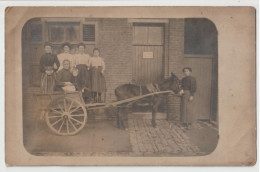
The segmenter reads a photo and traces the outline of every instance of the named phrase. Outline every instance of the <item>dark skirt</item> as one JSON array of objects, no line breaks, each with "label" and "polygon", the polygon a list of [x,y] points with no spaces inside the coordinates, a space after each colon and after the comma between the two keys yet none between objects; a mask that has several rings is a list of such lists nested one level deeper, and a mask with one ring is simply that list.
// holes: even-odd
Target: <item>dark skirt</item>
[{"label": "dark skirt", "polygon": [[91,82],[90,69],[89,71],[87,66],[83,64],[80,64],[76,66],[79,72],[78,75],[78,81],[79,87],[84,88],[92,89],[91,88]]},{"label": "dark skirt", "polygon": [[195,121],[194,106],[194,98],[193,101],[189,101],[190,93],[190,91],[186,90],[184,90],[184,93],[181,100],[182,100],[181,103],[181,122],[184,123],[193,123]]},{"label": "dark skirt", "polygon": [[54,91],[55,83],[56,80],[55,73],[51,74],[53,75],[47,75],[46,73],[42,73],[41,78],[41,87],[42,93],[52,93]]},{"label": "dark skirt", "polygon": [[101,71],[102,69],[102,67],[97,67],[99,68],[93,67],[91,69],[91,86],[92,92],[104,93],[106,90],[106,85],[105,78]]}]

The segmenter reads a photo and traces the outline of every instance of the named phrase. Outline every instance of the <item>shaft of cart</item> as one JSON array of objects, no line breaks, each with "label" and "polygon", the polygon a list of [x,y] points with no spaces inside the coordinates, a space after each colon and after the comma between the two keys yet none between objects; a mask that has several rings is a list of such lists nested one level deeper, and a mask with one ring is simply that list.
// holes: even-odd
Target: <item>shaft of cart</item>
[{"label": "shaft of cart", "polygon": [[165,94],[172,94],[176,96],[180,96],[177,94],[176,95],[173,91],[169,91],[169,90],[167,91],[163,91],[155,92],[139,96],[137,96],[130,98],[114,102],[105,103],[101,103],[87,104],[85,105],[87,110],[99,109],[112,107],[116,107],[123,104],[128,103],[129,103],[140,100],[140,99],[145,98],[151,96]]}]

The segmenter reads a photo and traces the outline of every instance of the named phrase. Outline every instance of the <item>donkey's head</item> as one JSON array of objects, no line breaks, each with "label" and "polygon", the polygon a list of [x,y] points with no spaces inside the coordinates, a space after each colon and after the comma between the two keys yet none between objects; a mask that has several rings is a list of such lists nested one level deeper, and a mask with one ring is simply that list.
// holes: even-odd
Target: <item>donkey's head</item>
[{"label": "donkey's head", "polygon": [[170,90],[177,94],[181,89],[180,85],[180,81],[177,76],[173,73],[170,74],[172,75],[168,78],[164,80],[159,84],[160,90]]},{"label": "donkey's head", "polygon": [[173,92],[177,94],[181,89],[180,81],[176,75],[172,72],[171,71],[171,75],[169,79],[170,81],[169,89],[173,91]]}]

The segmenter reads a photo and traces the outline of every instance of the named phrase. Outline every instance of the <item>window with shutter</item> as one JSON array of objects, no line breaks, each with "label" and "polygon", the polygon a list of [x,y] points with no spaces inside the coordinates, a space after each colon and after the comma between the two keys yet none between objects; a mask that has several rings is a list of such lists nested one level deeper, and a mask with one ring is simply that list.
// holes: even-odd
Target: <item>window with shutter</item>
[{"label": "window with shutter", "polygon": [[96,32],[95,31],[96,27],[95,24],[83,24],[83,41],[86,42],[95,42],[96,36],[95,37]]},{"label": "window with shutter", "polygon": [[30,37],[32,42],[41,42],[42,40],[42,24],[31,24],[30,29]]}]

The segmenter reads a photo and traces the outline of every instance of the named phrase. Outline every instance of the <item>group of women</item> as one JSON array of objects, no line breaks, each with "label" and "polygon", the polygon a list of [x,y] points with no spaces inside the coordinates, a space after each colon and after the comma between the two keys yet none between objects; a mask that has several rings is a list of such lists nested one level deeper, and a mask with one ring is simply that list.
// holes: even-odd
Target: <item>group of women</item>
[{"label": "group of women", "polygon": [[[52,45],[49,43],[45,43],[44,47],[45,51],[45,54],[41,56],[40,63],[42,75],[41,78],[41,86],[43,93],[50,93],[54,91],[82,91],[84,100],[87,102],[101,102],[101,94],[105,92],[106,90],[105,78],[104,77],[105,65],[104,60],[99,56],[100,52],[98,48],[94,48],[92,57],[85,53],[85,45],[82,43],[78,44],[78,54],[70,54],[71,46],[68,42],[62,45],[63,53],[57,55],[52,53]],[[194,98],[194,94],[196,90],[196,82],[195,78],[191,76],[192,68],[187,67],[182,69],[185,76],[182,80],[182,90],[178,93],[182,96],[181,111],[181,120],[184,125],[189,128],[194,121],[194,115],[193,113],[194,109],[193,104]]]},{"label": "group of women", "polygon": [[51,93],[54,91],[82,91],[84,100],[87,101],[101,102],[101,96],[106,90],[106,85],[104,76],[105,66],[104,60],[100,56],[100,51],[97,47],[93,49],[93,55],[91,58],[85,51],[85,44],[81,43],[77,45],[78,51],[76,54],[71,54],[71,45],[68,43],[64,43],[62,46],[63,52],[57,55],[52,52],[52,44],[47,42],[44,45],[45,54],[43,54],[40,60],[40,67],[42,75],[41,78],[41,86],[43,93]]}]

